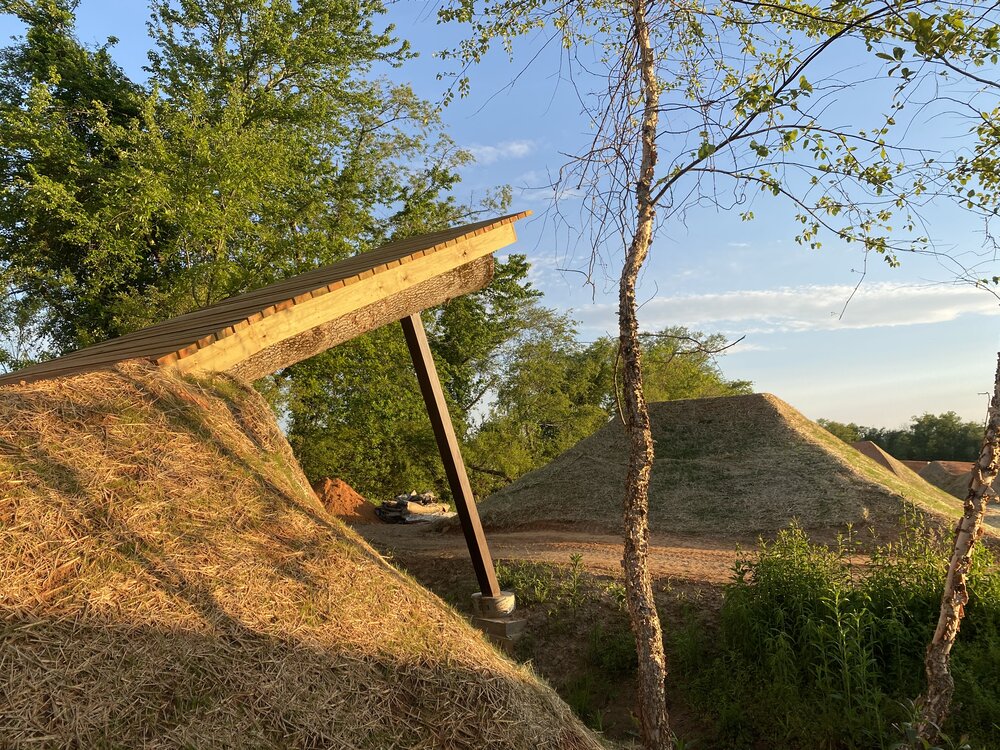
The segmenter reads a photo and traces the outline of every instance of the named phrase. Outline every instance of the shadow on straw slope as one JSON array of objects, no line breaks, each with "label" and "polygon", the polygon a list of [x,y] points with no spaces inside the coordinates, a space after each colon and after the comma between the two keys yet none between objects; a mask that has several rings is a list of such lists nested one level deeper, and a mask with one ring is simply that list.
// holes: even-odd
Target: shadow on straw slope
[{"label": "shadow on straw slope", "polygon": [[522,712],[509,685],[481,670],[459,665],[379,654],[339,653],[239,627],[224,627],[211,635],[139,626],[90,626],[85,623],[7,616],[1,624],[4,650],[18,657],[6,660],[4,685],[21,687],[0,692],[0,731],[6,747],[127,747],[438,748],[527,747],[540,740],[539,747],[591,748],[596,746],[571,728],[520,727]]},{"label": "shadow on straw slope", "polygon": [[311,491],[263,399],[245,385],[189,383],[138,362],[106,372],[0,390],[0,747],[478,747],[598,748],[600,744],[532,673],[502,658],[450,608],[389,565],[345,525],[327,515]]}]

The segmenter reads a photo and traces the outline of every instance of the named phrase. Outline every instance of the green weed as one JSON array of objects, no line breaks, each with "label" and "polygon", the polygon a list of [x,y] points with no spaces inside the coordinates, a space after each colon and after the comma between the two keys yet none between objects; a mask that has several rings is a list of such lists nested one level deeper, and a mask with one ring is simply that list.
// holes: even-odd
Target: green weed
[{"label": "green weed", "polygon": [[578,717],[591,728],[598,731],[603,731],[603,712],[601,707],[606,702],[609,685],[606,679],[589,673],[584,673],[570,680],[562,691],[562,696]]},{"label": "green weed", "polygon": [[588,661],[601,672],[609,676],[619,676],[633,674],[637,667],[637,657],[636,644],[631,629],[626,621],[620,621],[607,626],[597,623],[591,631],[588,652]]},{"label": "green weed", "polygon": [[495,568],[497,579],[501,589],[514,592],[519,604],[526,605],[551,603],[557,591],[557,584],[553,567],[548,565],[516,561],[497,561]]},{"label": "green weed", "polygon": [[581,554],[572,554],[569,566],[556,566],[548,564],[519,561],[498,561],[495,566],[498,583],[502,589],[514,592],[519,604],[568,605],[574,613],[592,596],[586,584],[586,577]]},{"label": "green weed", "polygon": [[[908,719],[904,702],[917,696],[923,688],[923,654],[936,622],[949,544],[912,519],[899,542],[878,549],[865,569],[855,569],[849,557],[854,547],[849,535],[833,550],[812,544],[796,525],[780,533],[774,543],[762,543],[757,557],[743,556],[735,567],[732,583],[727,587],[717,639],[705,637],[690,625],[671,637],[680,687],[715,726],[719,747],[740,748],[763,741],[770,748],[888,749],[895,746]],[[947,733],[967,735],[973,749],[1000,747],[1000,570],[990,552],[981,548],[976,551],[970,587],[972,596],[953,657],[957,705]],[[946,749],[965,748],[963,740]]]}]

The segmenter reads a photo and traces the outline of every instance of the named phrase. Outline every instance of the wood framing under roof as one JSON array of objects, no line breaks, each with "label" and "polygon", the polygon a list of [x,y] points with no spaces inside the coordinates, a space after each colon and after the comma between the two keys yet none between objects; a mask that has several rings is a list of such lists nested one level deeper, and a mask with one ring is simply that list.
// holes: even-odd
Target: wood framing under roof
[{"label": "wood framing under roof", "polygon": [[485,286],[493,278],[493,252],[516,241],[513,223],[531,212],[523,212],[392,243],[347,259],[223,301],[219,303],[124,336],[0,377],[0,385],[65,376],[105,368],[127,359],[148,358],[165,367],[192,374],[227,372],[248,380],[257,379],[366,332]]}]

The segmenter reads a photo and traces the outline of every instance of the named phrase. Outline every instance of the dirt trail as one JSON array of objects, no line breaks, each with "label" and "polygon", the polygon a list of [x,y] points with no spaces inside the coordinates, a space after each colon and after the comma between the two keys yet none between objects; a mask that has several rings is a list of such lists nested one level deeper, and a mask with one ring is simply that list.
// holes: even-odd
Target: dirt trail
[{"label": "dirt trail", "polygon": [[[497,559],[568,564],[572,554],[581,554],[584,568],[594,573],[615,575],[621,571],[621,538],[614,535],[562,530],[529,530],[513,532],[489,532],[487,536],[492,554]],[[724,545],[705,540],[654,535],[651,540],[650,555],[651,570],[654,576],[701,583],[721,584],[730,580],[732,567],[736,559],[735,545]],[[390,554],[406,565],[436,559],[467,559],[468,553],[463,535],[433,532],[413,525],[371,525],[355,529],[381,552]]]}]

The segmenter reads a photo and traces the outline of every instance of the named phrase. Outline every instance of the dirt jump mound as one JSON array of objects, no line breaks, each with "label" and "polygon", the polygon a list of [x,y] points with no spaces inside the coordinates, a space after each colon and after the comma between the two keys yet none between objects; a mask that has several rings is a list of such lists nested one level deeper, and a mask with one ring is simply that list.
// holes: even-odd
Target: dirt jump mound
[{"label": "dirt jump mound", "polygon": [[[795,519],[810,532],[842,530],[849,522],[859,530],[870,526],[880,535],[892,536],[905,507],[911,503],[937,519],[961,515],[960,504],[895,461],[893,473],[860,453],[771,394],[752,395],[655,403],[650,405],[656,456],[650,484],[650,525],[654,533],[749,537],[772,534]],[[529,473],[483,502],[479,508],[487,527],[570,526],[617,532],[622,527],[621,502],[625,479],[626,442],[620,421],[616,419],[542,468]]]},{"label": "dirt jump mound", "polygon": [[851,444],[854,448],[886,469],[895,475],[907,481],[913,481],[912,474],[914,470],[903,462],[897,459],[885,451],[874,442],[865,440],[866,441],[858,441]]},{"label": "dirt jump mound", "polygon": [[456,613],[387,563],[317,501],[264,401],[250,388],[226,379],[195,384],[141,363],[125,363],[114,370],[0,389],[0,745],[6,748],[98,748],[600,748],[560,699],[529,672],[504,659]]},{"label": "dirt jump mound", "polygon": [[927,482],[960,499],[964,500],[968,492],[972,471],[972,464],[967,462],[943,461],[931,461],[918,473]]}]

